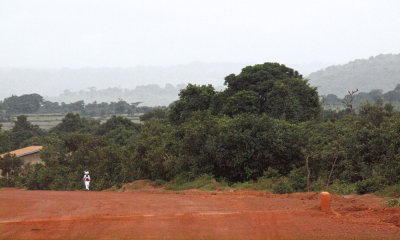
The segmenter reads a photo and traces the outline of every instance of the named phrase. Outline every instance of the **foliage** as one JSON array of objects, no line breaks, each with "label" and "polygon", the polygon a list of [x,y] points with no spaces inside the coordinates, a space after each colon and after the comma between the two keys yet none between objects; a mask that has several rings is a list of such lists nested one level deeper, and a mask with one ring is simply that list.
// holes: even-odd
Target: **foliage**
[{"label": "foliage", "polygon": [[259,98],[257,93],[253,91],[239,91],[226,99],[226,103],[224,104],[222,108],[222,112],[226,114],[231,116],[236,115],[242,113],[246,113],[257,114],[259,111],[258,106],[257,108],[258,102],[258,98]]},{"label": "foliage", "polygon": [[213,98],[215,94],[215,91],[212,85],[203,85],[201,86],[189,84],[186,88],[181,90],[179,94],[180,99],[174,102],[170,112],[169,118],[172,123],[180,124],[184,122],[188,118],[189,118],[191,113],[198,111],[203,111],[209,109],[212,103]]},{"label": "foliage", "polygon": [[8,114],[25,114],[34,113],[38,111],[43,101],[43,97],[38,94],[27,94],[17,97],[19,96],[14,96],[14,95],[8,98],[5,98],[3,102],[4,107]]},{"label": "foliage", "polygon": [[158,120],[150,120],[145,123],[135,145],[132,150],[133,154],[130,164],[130,171],[132,172],[136,179],[152,179],[150,180],[161,179],[170,180],[175,176],[177,172],[175,167],[177,155],[176,152],[176,148],[178,148],[176,141],[173,136],[175,129],[167,124],[163,124]]},{"label": "foliage", "polygon": [[130,120],[126,118],[119,116],[113,116],[104,123],[99,126],[95,132],[95,135],[102,136],[106,139],[108,139],[112,142],[119,145],[123,146],[131,144],[135,142],[138,135],[140,131],[142,126],[134,123]]},{"label": "foliage", "polygon": [[272,192],[272,187],[273,187],[275,182],[272,179],[261,177],[257,179],[257,181],[250,180],[245,182],[238,182],[231,185],[233,186],[230,186],[236,190],[243,190],[247,189],[261,191],[265,191]]},{"label": "foliage", "polygon": [[53,132],[62,133],[70,133],[88,129],[89,127],[94,125],[98,125],[98,123],[93,121],[90,121],[90,122],[86,119],[85,118],[81,118],[79,114],[70,112],[66,114],[61,123],[57,125],[54,129],[52,129]]},{"label": "foliage", "polygon": [[294,190],[291,185],[288,178],[284,177],[281,177],[276,183],[273,187],[272,190],[273,193],[285,194],[286,193],[292,193]]},{"label": "foliage", "polygon": [[355,187],[356,185],[356,190],[358,194],[363,194],[375,192],[379,190],[381,186],[381,183],[379,179],[370,178],[365,180],[356,182]]},{"label": "foliage", "polygon": [[263,175],[263,171],[270,167],[278,170],[280,174],[287,174],[291,170],[292,166],[299,166],[302,160],[302,155],[300,151],[298,130],[296,126],[281,120],[274,120],[265,115],[257,116],[244,114],[239,115],[232,119],[228,118],[220,122],[221,128],[215,139],[215,171],[214,176],[221,177],[233,182],[254,179]]},{"label": "foliage", "polygon": [[288,182],[290,185],[291,189],[292,189],[297,192],[302,192],[306,190],[307,178],[307,173],[305,168],[303,167],[299,167],[301,168],[296,168],[292,169],[288,175]]},{"label": "foliage", "polygon": [[23,143],[27,140],[33,137],[39,137],[43,135],[43,131],[36,125],[32,125],[31,123],[27,121],[27,117],[24,115],[20,115],[22,116],[18,116],[16,121],[14,122],[14,126],[11,131],[10,136],[11,147],[12,149],[16,149],[21,147],[25,147]]},{"label": "foliage", "polygon": [[11,147],[10,132],[8,131],[0,131],[0,153],[4,153],[12,150]]},{"label": "foliage", "polygon": [[399,198],[400,196],[400,184],[393,184],[395,185],[391,185],[385,186],[375,193],[377,195],[381,197],[392,197]]},{"label": "foliage", "polygon": [[387,203],[388,207],[400,207],[400,203],[398,199],[390,199]]},{"label": "foliage", "polygon": [[270,117],[294,121],[304,121],[312,119],[318,116],[320,110],[318,94],[315,87],[309,87],[308,80],[304,79],[298,72],[292,69],[278,63],[265,63],[243,68],[241,73],[237,75],[231,74],[225,78],[225,83],[228,87],[227,91],[233,94],[232,97],[228,98],[227,105],[240,101],[242,106],[235,110],[237,114],[240,110],[254,112],[256,109],[258,113],[267,113]]},{"label": "foliage", "polygon": [[[169,188],[178,190],[190,188],[207,189],[218,189],[228,184],[237,189],[249,189],[271,191],[277,193],[288,193],[307,190],[316,191],[327,190],[339,194],[375,192],[388,186],[397,186],[400,182],[400,113],[394,112],[392,107],[381,102],[363,105],[356,114],[341,113],[320,115],[317,93],[300,74],[283,65],[272,63],[245,67],[240,74],[227,76],[226,81],[228,88],[217,93],[211,85],[189,85],[180,92],[180,98],[168,109],[161,108],[143,115],[144,124],[136,124],[126,117],[114,116],[104,122],[87,119],[76,112],[67,114],[57,126],[46,133],[28,121],[26,116],[19,116],[13,129],[0,132],[0,151],[5,152],[32,144],[43,144],[41,154],[44,164],[29,165],[15,169],[10,183],[30,189],[72,190],[84,188],[82,177],[84,170],[89,170],[93,181],[91,189],[102,190],[140,179],[149,179],[163,184],[172,180]],[[111,104],[115,111],[127,111],[128,106],[120,100],[119,104]],[[98,104],[91,104],[92,111],[99,111]],[[83,104],[78,102],[74,107],[79,108]],[[47,107],[57,107],[45,102]]]},{"label": "foliage", "polygon": [[147,121],[151,119],[167,119],[167,109],[163,108],[156,108],[152,111],[150,111],[145,113],[141,116],[140,117],[140,121]]},{"label": "foliage", "polygon": [[336,180],[327,188],[324,189],[335,194],[340,195],[345,195],[352,194],[356,193],[356,184],[354,183],[349,183],[345,181],[341,180]]},{"label": "foliage", "polygon": [[[384,106],[384,110],[389,114],[396,110],[396,111],[400,110],[400,83],[394,89],[384,93],[383,90],[378,89],[372,90],[369,92],[361,92],[354,95],[353,104],[357,111],[362,111],[366,107],[370,107],[373,105],[370,103],[378,103],[378,105]],[[337,95],[329,94],[326,96],[322,96],[322,105],[325,110],[330,111],[337,113],[343,112],[346,106],[344,99],[341,99],[336,96]]]},{"label": "foliage", "polygon": [[21,159],[16,157],[14,155],[7,154],[0,158],[0,168],[2,171],[1,175],[4,176],[14,176],[18,175],[18,172],[23,163]]},{"label": "foliage", "polygon": [[20,172],[22,164],[23,164],[22,160],[20,158],[16,158],[15,155],[14,155],[7,154],[2,157],[0,157],[0,165],[1,175],[6,177],[4,181],[0,183],[0,186],[8,186],[6,187],[14,186],[15,182],[15,180],[18,176]]}]

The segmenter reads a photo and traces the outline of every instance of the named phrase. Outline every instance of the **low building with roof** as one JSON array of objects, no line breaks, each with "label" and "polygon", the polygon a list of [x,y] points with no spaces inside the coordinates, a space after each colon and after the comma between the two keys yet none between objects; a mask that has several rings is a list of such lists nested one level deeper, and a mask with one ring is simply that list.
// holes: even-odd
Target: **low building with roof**
[{"label": "low building with roof", "polygon": [[27,147],[19,149],[6,153],[0,155],[0,161],[6,154],[15,155],[15,157],[20,158],[22,159],[24,164],[28,164],[28,163],[32,164],[37,163],[41,163],[43,162],[40,157],[40,152],[43,147],[41,146],[31,146]]}]

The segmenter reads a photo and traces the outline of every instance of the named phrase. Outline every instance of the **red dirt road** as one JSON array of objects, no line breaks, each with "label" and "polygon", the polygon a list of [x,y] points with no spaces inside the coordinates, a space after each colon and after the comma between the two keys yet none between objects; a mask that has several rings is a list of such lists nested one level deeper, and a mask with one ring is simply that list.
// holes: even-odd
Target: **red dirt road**
[{"label": "red dirt road", "polygon": [[187,191],[183,193],[161,192],[128,192],[38,191],[6,190],[0,192],[0,239],[146,239],[400,239],[400,208],[385,208],[383,200],[370,195],[364,196],[334,196],[332,202],[335,213],[324,213],[319,210],[319,199],[317,194],[301,194],[277,195],[254,192],[224,193]]}]

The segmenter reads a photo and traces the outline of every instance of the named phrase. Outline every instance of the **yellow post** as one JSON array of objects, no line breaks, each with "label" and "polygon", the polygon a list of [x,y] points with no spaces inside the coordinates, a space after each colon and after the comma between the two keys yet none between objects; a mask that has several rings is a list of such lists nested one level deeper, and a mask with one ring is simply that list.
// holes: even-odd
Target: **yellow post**
[{"label": "yellow post", "polygon": [[329,192],[321,192],[320,196],[321,198],[321,211],[326,212],[330,212],[331,210],[330,203],[331,205],[331,200]]}]

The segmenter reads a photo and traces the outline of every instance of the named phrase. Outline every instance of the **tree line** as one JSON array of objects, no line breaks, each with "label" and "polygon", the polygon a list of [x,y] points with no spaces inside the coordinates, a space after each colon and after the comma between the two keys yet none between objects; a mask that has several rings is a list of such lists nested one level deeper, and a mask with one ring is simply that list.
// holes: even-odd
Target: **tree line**
[{"label": "tree line", "polygon": [[[368,103],[374,103],[378,101],[383,101],[384,103],[388,103],[393,106],[396,111],[400,110],[400,83],[394,89],[386,92],[380,89],[371,90],[370,92],[360,92],[353,95],[353,104],[356,109],[360,109],[364,105]],[[346,109],[346,99],[347,95],[342,99],[333,94],[329,94],[322,97],[322,105],[324,109],[329,110],[333,110],[340,111]]]},{"label": "tree line", "polygon": [[102,190],[140,179],[171,181],[178,178],[193,179],[206,174],[230,184],[246,181],[257,181],[268,178],[272,183],[274,191],[282,193],[298,191],[317,190],[331,186],[339,187],[354,186],[359,193],[375,191],[381,187],[400,183],[400,160],[400,114],[393,111],[393,107],[380,101],[374,104],[363,105],[357,113],[349,111],[334,115],[325,114],[319,101],[317,89],[313,87],[297,71],[277,63],[265,63],[244,68],[239,75],[231,74],[225,78],[226,90],[216,91],[212,85],[189,85],[180,91],[179,99],[168,108],[156,109],[141,116],[143,124],[137,124],[124,117],[114,116],[103,123],[85,118],[76,113],[68,113],[60,124],[46,133],[26,121],[26,117],[20,116],[11,130],[0,132],[1,152],[33,144],[40,144],[44,146],[40,156],[45,163],[22,167],[14,162],[14,167],[10,167],[10,161],[0,161],[4,175],[7,171],[12,178],[8,184],[34,189],[73,190],[82,188],[81,176],[84,169],[89,169],[93,180],[93,189]]},{"label": "tree line", "polygon": [[56,113],[65,114],[69,112],[79,113],[80,115],[89,117],[98,116],[108,116],[116,114],[124,114],[131,115],[150,111],[154,108],[143,106],[138,106],[142,102],[128,103],[121,99],[119,101],[107,103],[108,102],[94,102],[86,104],[83,100],[70,103],[61,103],[44,100],[42,96],[38,94],[26,94],[19,96],[13,96],[6,98],[2,101],[0,101],[0,122],[12,121],[14,117],[23,114],[39,114]]}]

